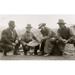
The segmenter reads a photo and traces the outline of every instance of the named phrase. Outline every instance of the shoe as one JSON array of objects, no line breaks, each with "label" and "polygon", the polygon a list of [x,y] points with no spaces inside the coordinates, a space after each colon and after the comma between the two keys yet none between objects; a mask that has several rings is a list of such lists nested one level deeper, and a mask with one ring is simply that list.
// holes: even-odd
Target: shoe
[{"label": "shoe", "polygon": [[7,54],[3,54],[3,56],[7,56]]},{"label": "shoe", "polygon": [[63,55],[69,55],[67,53],[63,53]]},{"label": "shoe", "polygon": [[7,56],[7,52],[3,52],[3,56]]},{"label": "shoe", "polygon": [[49,54],[45,54],[44,56],[49,56]]},{"label": "shoe", "polygon": [[28,54],[23,54],[26,55]]},{"label": "shoe", "polygon": [[7,54],[2,55],[5,56],[7,56]]},{"label": "shoe", "polygon": [[18,53],[14,53],[14,55],[21,55]]},{"label": "shoe", "polygon": [[32,54],[29,53],[26,55],[30,56]]},{"label": "shoe", "polygon": [[35,56],[34,52],[32,55]]}]

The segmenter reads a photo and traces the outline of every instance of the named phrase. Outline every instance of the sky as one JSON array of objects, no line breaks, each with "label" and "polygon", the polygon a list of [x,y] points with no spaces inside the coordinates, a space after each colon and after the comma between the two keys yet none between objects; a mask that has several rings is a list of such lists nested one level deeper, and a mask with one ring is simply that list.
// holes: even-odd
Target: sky
[{"label": "sky", "polygon": [[16,29],[24,29],[25,28],[27,24],[31,24],[33,28],[38,28],[38,25],[41,23],[46,23],[48,27],[54,29],[54,28],[58,28],[58,24],[57,23],[59,19],[63,19],[67,24],[65,25],[68,26],[68,27],[74,24],[75,24],[75,15],[0,15],[0,29],[4,29],[8,27],[8,23],[10,20],[14,20],[16,25]]}]

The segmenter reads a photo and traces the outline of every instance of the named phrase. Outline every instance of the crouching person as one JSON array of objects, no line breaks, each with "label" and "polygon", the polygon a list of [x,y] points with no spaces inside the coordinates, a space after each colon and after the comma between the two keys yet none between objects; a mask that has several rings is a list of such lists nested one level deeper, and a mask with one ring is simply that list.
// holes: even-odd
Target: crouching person
[{"label": "crouching person", "polygon": [[8,52],[14,49],[14,50],[13,54],[16,55],[18,55],[18,49],[20,45],[19,41],[18,40],[18,36],[15,29],[14,30],[15,26],[15,22],[13,21],[9,21],[8,25],[10,26],[6,29],[2,31],[1,39],[3,51],[3,55],[6,56],[7,55],[7,51]]},{"label": "crouching person", "polygon": [[[25,55],[27,55],[27,52],[30,51],[32,50],[30,49],[34,50],[35,46],[30,45],[33,40],[37,40],[36,39],[31,31],[32,27],[31,24],[27,24],[25,33],[24,34],[21,39],[21,43],[23,48],[24,54]],[[34,42],[34,44],[35,44],[35,43]],[[34,51],[34,53],[35,53],[35,52]]]},{"label": "crouching person", "polygon": [[65,50],[65,46],[68,44],[73,44],[75,42],[73,38],[74,38],[73,34],[70,29],[71,28],[66,27],[65,24],[66,24],[63,19],[59,19],[58,26],[59,24],[59,29],[57,30],[58,34],[58,39],[62,41],[64,44],[63,43],[60,47],[61,42],[60,41],[59,47],[62,51],[63,49],[63,54],[65,54],[69,53],[69,52],[68,48],[67,50]]},{"label": "crouching person", "polygon": [[46,23],[41,23],[39,26],[40,31],[43,36],[43,39],[42,39],[40,51],[43,53],[41,54],[46,56],[50,55],[50,53],[53,47],[52,40],[50,39],[54,39],[55,34],[50,28],[46,27]]}]

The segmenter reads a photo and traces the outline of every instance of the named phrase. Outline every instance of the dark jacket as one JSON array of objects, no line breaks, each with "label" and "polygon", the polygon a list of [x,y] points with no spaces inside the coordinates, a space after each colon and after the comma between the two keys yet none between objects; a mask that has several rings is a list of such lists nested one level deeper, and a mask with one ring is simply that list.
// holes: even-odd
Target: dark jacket
[{"label": "dark jacket", "polygon": [[10,29],[8,28],[4,30],[3,29],[1,36],[1,42],[5,44],[13,44],[11,43],[15,42],[16,39],[18,39],[18,34],[17,36],[16,30],[13,30],[13,36],[12,38],[12,33]]},{"label": "dark jacket", "polygon": [[68,40],[70,38],[73,36],[69,28],[66,27],[62,29],[59,28],[57,32],[58,32],[58,36],[63,38],[64,39]]},{"label": "dark jacket", "polygon": [[43,37],[47,36],[49,38],[54,37],[56,35],[50,28],[46,27],[44,28],[46,29],[39,31],[42,33]]},{"label": "dark jacket", "polygon": [[[44,48],[44,52],[46,53],[50,53],[53,47],[53,46],[52,42],[56,40],[54,40],[51,39],[54,38],[55,39],[56,37],[55,31],[54,33],[51,29],[50,29],[47,27],[45,27],[44,30],[41,30],[42,35],[45,37],[46,35],[47,38],[43,40],[44,44],[43,46]],[[43,44],[43,43],[42,42],[42,44]]]}]

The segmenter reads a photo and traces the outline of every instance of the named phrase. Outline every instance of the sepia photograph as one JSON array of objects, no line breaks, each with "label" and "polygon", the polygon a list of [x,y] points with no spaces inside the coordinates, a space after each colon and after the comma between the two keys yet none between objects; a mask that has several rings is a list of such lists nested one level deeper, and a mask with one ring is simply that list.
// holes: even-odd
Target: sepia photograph
[{"label": "sepia photograph", "polygon": [[0,0],[0,75],[75,75],[75,8],[74,10],[75,4],[75,0]]},{"label": "sepia photograph", "polygon": [[0,15],[0,60],[75,60],[75,15]]}]

